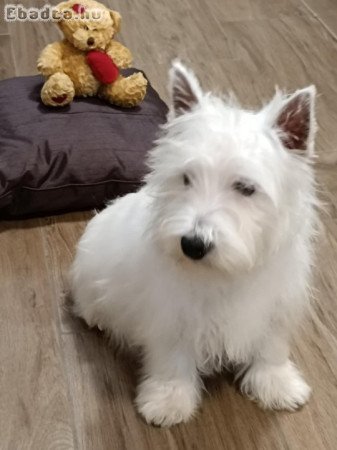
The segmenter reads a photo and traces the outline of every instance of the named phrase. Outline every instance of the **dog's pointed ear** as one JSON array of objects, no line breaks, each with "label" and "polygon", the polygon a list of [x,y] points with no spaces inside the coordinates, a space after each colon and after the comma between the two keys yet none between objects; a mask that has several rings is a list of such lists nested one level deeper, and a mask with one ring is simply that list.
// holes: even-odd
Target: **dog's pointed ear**
[{"label": "dog's pointed ear", "polygon": [[273,127],[277,129],[278,133],[283,145],[287,150],[296,152],[303,155],[312,156],[314,151],[314,141],[316,129],[315,110],[314,112],[316,91],[315,86],[312,85],[300,90],[289,96],[285,97],[281,95],[278,91],[272,101],[274,112]]},{"label": "dog's pointed ear", "polygon": [[176,117],[192,110],[195,105],[198,104],[202,96],[202,91],[199,83],[193,72],[185,67],[181,62],[175,60],[172,65],[169,75],[170,83],[170,90],[172,109],[172,114]]},{"label": "dog's pointed ear", "polygon": [[118,12],[113,10],[109,10],[110,15],[114,23],[114,28],[117,34],[120,31],[121,27],[121,16]]}]

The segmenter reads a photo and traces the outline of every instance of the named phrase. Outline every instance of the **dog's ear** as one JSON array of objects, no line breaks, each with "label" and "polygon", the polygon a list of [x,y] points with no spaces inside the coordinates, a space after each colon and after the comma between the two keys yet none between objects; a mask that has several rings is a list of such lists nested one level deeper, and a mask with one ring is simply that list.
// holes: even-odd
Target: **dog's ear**
[{"label": "dog's ear", "polygon": [[280,138],[284,146],[287,150],[299,152],[299,154],[312,156],[314,149],[314,140],[316,129],[315,113],[314,111],[316,91],[315,86],[310,86],[300,90],[289,96],[284,97],[278,91],[270,104],[274,110],[273,128],[274,126],[279,133]]},{"label": "dog's ear", "polygon": [[169,73],[170,85],[170,89],[172,108],[173,115],[176,117],[190,111],[200,100],[202,96],[202,91],[199,83],[193,72],[189,70],[180,62],[176,60],[173,63]]}]

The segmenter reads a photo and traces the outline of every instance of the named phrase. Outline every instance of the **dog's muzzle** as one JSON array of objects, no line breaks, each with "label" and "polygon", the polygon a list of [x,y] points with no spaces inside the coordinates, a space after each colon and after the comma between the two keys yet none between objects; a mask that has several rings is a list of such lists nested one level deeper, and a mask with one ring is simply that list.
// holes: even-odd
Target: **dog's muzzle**
[{"label": "dog's muzzle", "polygon": [[199,260],[203,258],[211,249],[211,244],[205,243],[201,238],[197,236],[192,236],[188,237],[184,235],[181,239],[181,247],[184,254],[191,259],[195,260]]}]

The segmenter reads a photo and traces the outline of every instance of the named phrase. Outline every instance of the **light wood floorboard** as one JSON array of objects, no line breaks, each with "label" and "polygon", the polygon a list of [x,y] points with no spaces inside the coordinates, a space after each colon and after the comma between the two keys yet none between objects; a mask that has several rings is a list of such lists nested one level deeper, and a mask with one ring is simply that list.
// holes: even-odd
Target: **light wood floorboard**
[{"label": "light wood floorboard", "polygon": [[54,296],[47,279],[48,268],[46,264],[42,239],[43,231],[34,220],[7,224],[2,222],[0,236],[0,284],[1,288],[0,315],[0,353],[1,357],[0,380],[0,428],[1,432],[0,449],[44,449],[51,448],[68,449],[74,447],[74,420],[63,356],[60,334],[55,316],[57,309]]}]

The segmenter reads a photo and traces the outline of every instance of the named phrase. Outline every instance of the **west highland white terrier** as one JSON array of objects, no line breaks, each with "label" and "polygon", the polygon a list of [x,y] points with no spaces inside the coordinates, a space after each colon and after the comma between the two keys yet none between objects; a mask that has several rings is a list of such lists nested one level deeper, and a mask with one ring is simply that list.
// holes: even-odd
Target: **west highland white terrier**
[{"label": "west highland white terrier", "polygon": [[287,96],[278,91],[271,102],[256,112],[242,109],[234,101],[203,92],[194,74],[179,62],[175,62],[170,72],[171,107],[168,121],[149,156],[149,172],[141,189],[115,201],[92,219],[79,243],[72,271],[72,288],[75,312],[91,326],[97,326],[143,350],[143,372],[136,399],[137,409],[149,423],[168,426],[189,420],[200,404],[202,387],[201,376],[220,370],[226,366],[236,367],[242,391],[265,408],[293,410],[308,400],[311,390],[289,358],[289,339],[300,317],[309,304],[309,286],[312,258],[312,242],[317,222],[315,185],[312,167],[315,127],[314,111],[315,89],[313,85]]}]

